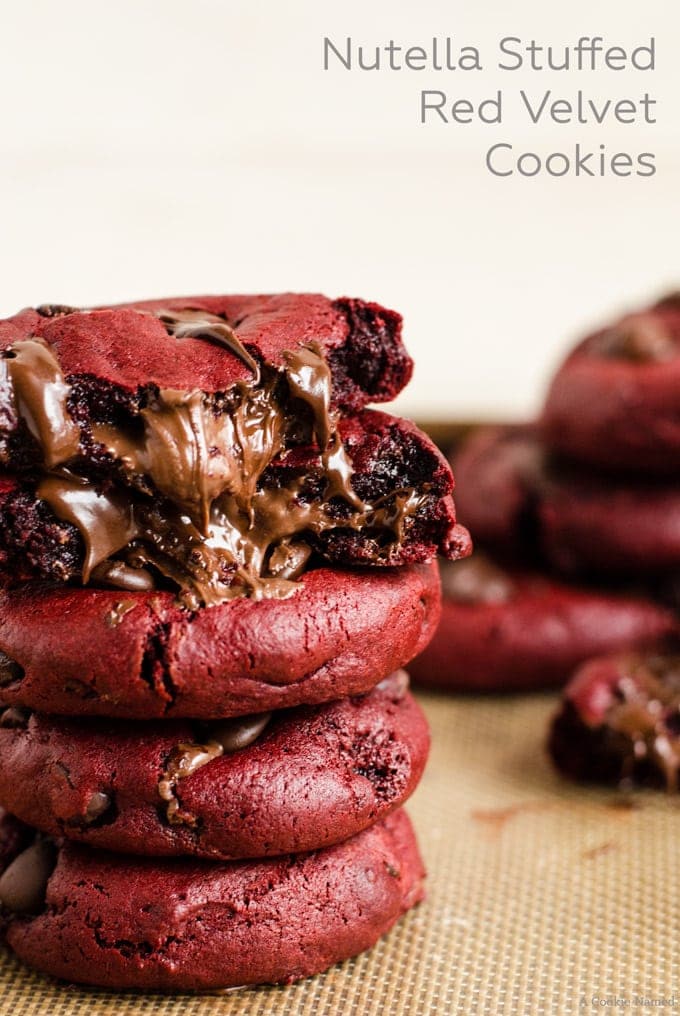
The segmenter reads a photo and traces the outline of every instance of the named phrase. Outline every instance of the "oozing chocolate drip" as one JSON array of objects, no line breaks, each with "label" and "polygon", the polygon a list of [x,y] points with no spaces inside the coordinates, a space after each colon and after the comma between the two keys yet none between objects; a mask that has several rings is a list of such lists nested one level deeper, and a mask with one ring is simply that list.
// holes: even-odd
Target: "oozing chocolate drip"
[{"label": "oozing chocolate drip", "polygon": [[63,376],[59,363],[49,346],[37,339],[27,339],[16,343],[4,355],[0,363],[0,389],[3,393],[3,403],[9,395],[15,416],[22,419],[42,450],[46,467],[50,469],[75,456],[79,451],[80,433],[78,426],[71,418],[67,409],[67,400],[70,389]]},{"label": "oozing chocolate drip", "polygon": [[181,310],[162,310],[157,312],[157,316],[166,327],[169,333],[179,338],[195,338],[213,340],[226,348],[240,358],[252,371],[256,383],[260,378],[260,368],[258,363],[246,349],[231,326],[222,318],[202,310],[185,309]]},{"label": "oozing chocolate drip", "polygon": [[[4,395],[15,418],[22,418],[43,451],[45,472],[37,487],[37,496],[48,503],[58,518],[77,527],[85,546],[81,579],[131,591],[151,589],[158,573],[180,589],[180,602],[191,609],[243,595],[280,598],[291,594],[311,555],[310,538],[333,528],[379,530],[400,542],[407,520],[417,513],[427,495],[400,489],[371,504],[363,502],[352,489],[352,464],[341,441],[331,403],[331,374],[318,346],[313,343],[283,354],[284,367],[257,364],[224,319],[199,311],[160,311],[156,314],[174,336],[213,339],[237,355],[253,370],[253,381],[236,383],[227,402],[201,392],[151,388],[131,425],[89,423],[91,437],[121,468],[127,484],[101,488],[77,472],[80,430],[68,412],[69,387],[52,349],[39,340],[19,341],[0,361],[0,414]],[[316,441],[319,458],[281,487],[262,482],[266,469],[293,444]],[[308,494],[309,478],[322,481],[322,496]]]},{"label": "oozing chocolate drip", "polygon": [[114,604],[113,608],[109,612],[106,619],[107,624],[113,628],[117,627],[122,621],[126,615],[136,607],[138,601],[134,600],[121,600]]},{"label": "oozing chocolate drip", "polygon": [[652,314],[636,314],[625,318],[616,325],[600,334],[593,340],[591,348],[597,355],[615,359],[621,359],[641,363],[664,362],[678,355],[678,345],[665,324],[659,317]]},{"label": "oozing chocolate drip", "polygon": [[675,792],[679,789],[680,757],[680,657],[660,657],[651,660],[630,662],[628,671],[620,678],[615,689],[617,700],[610,706],[605,719],[606,726],[630,740],[632,762],[646,761],[661,770],[668,791]]},{"label": "oozing chocolate drip", "polygon": [[99,494],[90,483],[74,474],[63,470],[47,476],[37,487],[37,496],[49,503],[58,518],[72,523],[81,531],[86,550],[82,572],[83,582],[87,583],[94,567],[124,548],[140,534],[134,518],[132,508],[123,498],[112,493]]},{"label": "oozing chocolate drip", "polygon": [[[144,424],[142,437],[133,436],[111,426],[96,424],[91,428],[94,438],[131,473],[141,474],[149,478],[160,493],[187,513],[203,536],[208,535],[211,504],[221,493],[238,488],[240,467],[245,470],[247,463],[243,444],[239,447],[237,417],[256,415],[264,427],[266,422],[259,411],[262,407],[245,400],[234,415],[215,415],[201,391],[185,392],[166,389],[161,391],[140,414]],[[242,420],[241,426],[253,425],[251,420]],[[271,438],[269,445],[272,452],[276,444]]]},{"label": "oozing chocolate drip", "polygon": [[267,726],[271,718],[271,712],[236,718],[210,725],[205,731],[206,737],[202,743],[186,742],[178,744],[171,754],[167,762],[165,771],[158,785],[159,794],[163,801],[167,802],[166,815],[169,823],[194,826],[196,822],[195,816],[182,807],[176,795],[176,789],[178,781],[186,778],[214,759],[242,749],[254,743]]},{"label": "oozing chocolate drip", "polygon": [[360,510],[365,506],[351,488],[352,467],[335,427],[330,405],[331,387],[331,372],[316,343],[312,342],[308,346],[283,354],[286,365],[285,373],[291,394],[307,404],[313,414],[314,432],[321,454],[326,481],[325,497],[329,500],[336,496],[342,497],[354,507]]}]

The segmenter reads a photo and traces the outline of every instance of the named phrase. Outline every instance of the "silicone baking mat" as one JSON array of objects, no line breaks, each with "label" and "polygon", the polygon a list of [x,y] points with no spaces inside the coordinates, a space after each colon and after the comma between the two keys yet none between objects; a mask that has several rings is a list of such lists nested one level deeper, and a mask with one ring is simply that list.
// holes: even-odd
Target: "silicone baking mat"
[{"label": "silicone baking mat", "polygon": [[29,972],[0,951],[0,1012],[20,1016],[152,1016],[225,1016],[270,1014],[320,1016],[382,1014],[561,1014],[587,1012],[680,1010],[678,872],[680,805],[661,794],[644,794],[625,802],[608,790],[583,790],[564,783],[550,770],[543,748],[546,725],[556,702],[552,695],[514,698],[451,698],[421,695],[433,727],[433,751],[426,775],[410,806],[430,874],[428,901],[409,914],[371,953],[291,987],[249,989],[216,996],[148,996],[99,992],[56,984]]}]

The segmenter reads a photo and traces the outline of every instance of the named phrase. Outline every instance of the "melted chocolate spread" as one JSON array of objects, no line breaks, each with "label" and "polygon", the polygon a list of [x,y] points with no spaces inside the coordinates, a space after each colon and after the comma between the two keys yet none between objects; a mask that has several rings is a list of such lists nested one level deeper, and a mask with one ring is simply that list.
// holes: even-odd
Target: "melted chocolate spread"
[{"label": "melted chocolate spread", "polygon": [[0,363],[0,386],[5,396],[11,391],[16,417],[21,418],[42,449],[45,464],[48,469],[76,455],[79,449],[80,433],[78,426],[71,418],[67,409],[67,400],[70,389],[63,376],[60,366],[49,347],[38,340],[30,339],[16,343]]},{"label": "melted chocolate spread", "polygon": [[176,794],[177,782],[188,777],[214,759],[240,750],[254,743],[270,722],[272,713],[264,713],[241,717],[212,724],[204,731],[205,735],[201,743],[191,742],[183,742],[177,745],[168,758],[165,770],[158,785],[159,794],[162,800],[167,803],[166,816],[170,824],[182,824],[192,826],[196,825],[196,818],[182,806]]},{"label": "melted chocolate spread", "polygon": [[622,735],[630,741],[632,760],[647,761],[660,770],[668,791],[676,792],[679,788],[680,753],[680,657],[659,657],[646,660],[632,660],[615,687],[616,701],[610,706],[605,720],[607,727]]},{"label": "melted chocolate spread", "polygon": [[[160,311],[156,314],[171,335],[215,341],[243,360],[254,376],[221,399],[198,390],[153,389],[131,426],[91,423],[91,436],[122,468],[129,485],[103,488],[78,472],[81,431],[67,408],[71,388],[52,349],[37,337],[15,343],[0,361],[0,417],[23,421],[43,452],[44,472],[36,490],[61,520],[74,524],[86,544],[81,580],[131,591],[154,589],[159,576],[180,589],[180,602],[190,610],[242,595],[283,598],[291,594],[312,553],[304,535],[338,527],[356,529],[367,527],[385,531],[391,540],[402,540],[406,520],[417,512],[425,497],[409,488],[370,504],[362,501],[351,488],[352,465],[338,433],[336,416],[331,409],[331,374],[318,346],[313,342],[284,354],[283,369],[257,362],[224,319],[198,310]],[[293,444],[299,444],[306,424],[298,404],[307,406],[312,432],[302,436],[317,443],[319,458],[311,472],[324,478],[322,497],[305,496],[306,475],[275,488],[260,483],[267,467]],[[338,498],[345,508],[338,514]]]}]

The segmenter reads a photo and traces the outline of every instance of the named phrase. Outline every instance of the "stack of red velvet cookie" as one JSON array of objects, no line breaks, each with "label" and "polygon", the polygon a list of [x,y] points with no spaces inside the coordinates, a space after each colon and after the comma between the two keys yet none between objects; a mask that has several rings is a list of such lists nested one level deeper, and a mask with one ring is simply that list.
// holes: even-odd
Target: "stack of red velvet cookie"
[{"label": "stack of red velvet cookie", "polygon": [[458,503],[461,519],[470,529],[478,549],[467,561],[442,565],[444,601],[442,622],[435,638],[411,670],[420,681],[461,690],[508,690],[540,688],[565,682],[578,664],[598,654],[663,647],[679,633],[677,619],[672,610],[673,581],[680,565],[680,491],[676,477],[680,461],[680,297],[671,297],[640,313],[632,314],[586,338],[573,350],[552,381],[541,420],[533,425],[477,428],[451,456],[460,488]]},{"label": "stack of red velvet cookie", "polygon": [[0,602],[0,904],[7,942],[28,964],[68,980],[117,987],[200,990],[300,978],[371,946],[422,894],[423,865],[402,804],[419,781],[428,750],[428,729],[401,669],[427,642],[440,616],[436,553],[453,559],[469,552],[467,533],[455,524],[450,468],[428,439],[409,423],[365,408],[367,402],[391,399],[409,379],[412,365],[401,342],[399,315],[360,300],[287,295],[167,300],[85,312],[51,304],[0,322]]},{"label": "stack of red velvet cookie", "polygon": [[[680,566],[680,299],[676,293],[642,313],[632,314],[583,342],[565,362],[550,390],[544,419],[546,438],[555,450],[575,463],[572,469],[550,478],[543,498],[542,522],[545,550],[557,567],[617,577],[640,577],[678,609],[677,577]],[[565,689],[561,709],[551,729],[550,749],[557,766],[570,777],[615,784],[664,786],[673,791],[680,789],[680,658],[675,644],[673,654],[633,653],[612,655],[585,662]]]}]

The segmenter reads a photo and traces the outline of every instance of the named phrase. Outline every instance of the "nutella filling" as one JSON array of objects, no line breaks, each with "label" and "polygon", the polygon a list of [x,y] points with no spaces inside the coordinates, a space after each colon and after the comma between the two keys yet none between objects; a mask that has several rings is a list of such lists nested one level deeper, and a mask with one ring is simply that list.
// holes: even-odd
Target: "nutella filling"
[{"label": "nutella filling", "polygon": [[142,568],[132,568],[120,561],[114,560],[102,562],[92,571],[91,577],[97,584],[130,592],[147,592],[153,590],[155,586],[153,575],[148,571]]},{"label": "nutella filling", "polygon": [[99,494],[90,483],[74,474],[62,470],[48,475],[37,487],[37,496],[48,502],[58,517],[75,525],[80,531],[85,544],[85,555],[82,572],[83,582],[87,583],[94,567],[129,544],[139,534],[131,508],[123,498],[110,493],[106,495]]},{"label": "nutella filling", "polygon": [[67,402],[70,389],[64,378],[59,364],[50,348],[37,338],[18,342],[5,354],[0,364],[0,389],[5,393],[10,392],[15,418],[22,419],[42,450],[46,468],[51,468],[73,457],[78,453],[80,438],[79,428],[68,413]]},{"label": "nutella filling", "polygon": [[82,821],[84,825],[93,825],[108,811],[112,804],[112,800],[109,794],[99,791],[92,793],[83,815]]},{"label": "nutella filling", "polygon": [[617,701],[609,708],[606,718],[607,727],[629,740],[631,748],[631,763],[648,762],[661,772],[665,785],[670,792],[677,792],[679,788],[680,754],[680,658],[661,657],[643,661],[633,661],[616,686]]},{"label": "nutella filling", "polygon": [[166,767],[158,786],[159,795],[167,805],[165,812],[167,819],[171,824],[196,825],[196,818],[182,806],[176,794],[177,782],[188,777],[214,759],[243,749],[254,743],[270,722],[272,713],[264,713],[240,717],[211,724],[205,731],[206,736],[203,743],[185,742],[179,743],[169,756]]},{"label": "nutella filling", "polygon": [[[312,553],[309,538],[334,528],[376,530],[376,559],[392,544],[403,539],[408,520],[417,513],[427,496],[412,489],[397,490],[371,504],[363,502],[352,488],[353,466],[337,430],[337,419],[331,408],[331,374],[318,346],[313,342],[283,355],[284,367],[257,363],[224,319],[199,311],[160,311],[156,314],[172,336],[217,342],[241,358],[253,373],[252,381],[239,381],[227,395],[152,388],[129,424],[89,423],[89,436],[121,469],[124,482],[99,484],[79,473],[80,429],[67,411],[70,389],[52,349],[37,338],[18,342],[0,358],[0,415],[7,406],[28,428],[43,451],[44,473],[36,489],[58,518],[77,527],[85,545],[81,580],[131,591],[148,591],[160,581],[179,588],[179,600],[187,609],[214,605],[236,596],[285,598],[293,593]],[[303,469],[284,470],[287,481],[267,482],[265,472],[274,461],[285,463],[289,450],[306,445],[318,448],[318,457]]]},{"label": "nutella filling", "polygon": [[184,309],[180,311],[164,310],[157,312],[157,316],[166,327],[169,333],[180,339],[189,337],[215,341],[236,355],[252,370],[255,380],[259,382],[260,374],[259,365],[241,342],[233,328],[222,318],[202,310]]},{"label": "nutella filling", "polygon": [[137,605],[138,601],[134,600],[122,600],[115,603],[107,615],[106,620],[109,627],[115,628],[123,621],[124,617],[134,609]]}]

